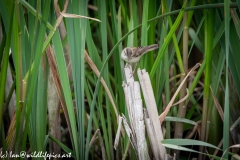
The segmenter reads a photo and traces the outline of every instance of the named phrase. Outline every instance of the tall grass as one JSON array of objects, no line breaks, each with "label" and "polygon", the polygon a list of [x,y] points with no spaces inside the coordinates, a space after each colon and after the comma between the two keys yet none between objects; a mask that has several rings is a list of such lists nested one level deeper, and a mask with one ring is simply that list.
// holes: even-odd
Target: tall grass
[{"label": "tall grass", "polygon": [[[67,1],[29,0],[9,1],[1,0],[0,5],[1,28],[0,41],[0,129],[1,133],[0,148],[4,151],[13,151],[17,153],[24,151],[31,153],[40,151],[59,154],[70,153],[74,159],[136,159],[136,154],[124,130],[121,131],[121,139],[115,151],[113,147],[118,125],[118,115],[128,115],[122,88],[124,63],[120,57],[121,51],[128,46],[144,46],[159,43],[159,51],[153,51],[143,56],[137,67],[144,68],[149,72],[158,108],[159,115],[163,112],[181,82],[192,67],[197,63],[201,63],[200,68],[192,74],[183,87],[177,101],[187,96],[181,104],[172,107],[167,120],[162,127],[166,128],[165,139],[171,139],[161,142],[168,147],[168,154],[173,156],[173,150],[178,152],[177,158],[196,157],[208,159],[200,153],[204,153],[217,159],[223,156],[226,160],[237,151],[228,147],[240,143],[238,135],[240,129],[237,120],[240,114],[240,79],[239,64],[240,58],[238,51],[240,34],[239,25],[239,1],[233,3],[227,0],[209,1],[168,1],[164,0],[160,1],[151,0],[139,1],[134,0],[130,1]],[[48,106],[52,91],[57,99],[56,106]],[[186,148],[184,152],[180,146],[186,144],[194,146]],[[89,55],[93,62],[93,64],[85,59],[85,54]],[[103,87],[101,77],[105,82],[110,93]],[[218,152],[214,149],[208,143],[221,148]],[[100,73],[100,77],[96,72],[91,65],[95,65]],[[49,85],[54,85],[55,93],[50,89]],[[173,138],[182,138],[182,141],[174,141]],[[49,83],[49,77],[53,78],[54,83]],[[10,81],[9,78],[15,82],[8,87]],[[9,102],[10,97],[17,97],[10,100],[17,105]],[[9,114],[10,110],[15,110],[14,114]],[[54,124],[48,124],[53,122],[48,119],[54,119]],[[230,130],[233,123],[235,128]],[[188,139],[194,139],[200,141],[192,141]],[[16,92],[10,91],[12,87]],[[50,114],[52,109],[55,114]],[[113,108],[117,106],[117,111]],[[60,152],[57,147],[61,148]]]}]

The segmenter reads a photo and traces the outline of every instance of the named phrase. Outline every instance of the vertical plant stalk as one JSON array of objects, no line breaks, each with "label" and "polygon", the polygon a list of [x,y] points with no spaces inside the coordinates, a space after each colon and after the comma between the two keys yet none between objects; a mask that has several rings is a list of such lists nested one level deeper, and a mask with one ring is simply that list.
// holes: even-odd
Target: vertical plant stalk
[{"label": "vertical plant stalk", "polygon": [[14,6],[13,4],[11,14],[11,18],[9,28],[7,37],[6,42],[5,49],[4,49],[2,65],[0,75],[1,76],[0,83],[0,133],[2,133],[2,122],[3,108],[4,100],[5,94],[4,96],[6,82],[7,76],[7,70],[8,64],[9,54],[11,39],[12,35],[11,37],[12,32],[14,15],[15,14],[14,9],[15,4]]},{"label": "vertical plant stalk", "polygon": [[0,95],[0,132],[2,133],[1,131],[2,127],[2,123],[3,117],[2,119],[3,114],[4,104],[4,97],[5,97],[4,93],[6,84],[7,76],[7,72],[8,64],[10,44],[11,36],[10,36],[6,39],[9,41],[8,44],[9,46],[5,48],[3,57],[3,61],[0,75],[1,76],[0,85],[1,86],[0,93],[1,97]]},{"label": "vertical plant stalk", "polygon": [[[170,90],[169,75],[169,53],[168,49],[164,52],[166,52],[164,55],[164,75],[167,75],[163,78],[165,78],[165,87],[164,85],[165,93],[165,104],[168,104],[170,100]],[[170,127],[170,122],[166,122],[166,137],[164,138],[169,139],[170,139],[171,130]],[[167,34],[167,30],[166,25],[165,26],[164,30],[163,33],[164,31],[164,36],[168,35]],[[170,116],[171,116],[172,112],[171,111],[167,114]],[[164,23],[164,21],[163,24],[165,24],[167,23]],[[169,148],[168,151],[170,151]],[[164,107],[166,107],[165,105]]]},{"label": "vertical plant stalk", "polygon": [[[189,13],[185,12],[183,18],[183,23],[184,27],[183,34],[183,60],[184,72],[187,73],[188,69],[188,26],[186,25],[188,14]],[[174,137],[177,138],[182,138],[183,134],[183,123],[181,122],[177,122],[176,125]],[[180,118],[184,118],[186,114],[186,109],[185,102],[183,102],[179,104],[178,113],[178,117]],[[180,99],[184,98],[186,94],[187,82],[185,82],[182,87],[180,91]],[[179,157],[179,150],[178,150],[174,152],[176,152],[176,157]],[[181,78],[181,82],[183,80],[185,76],[182,76]]]},{"label": "vertical plant stalk", "polygon": [[226,151],[224,158],[228,158],[229,139],[229,84],[228,79],[229,73],[228,75],[229,57],[229,38],[230,26],[229,22],[230,18],[230,3],[228,0],[224,0],[224,13],[225,31],[225,36],[226,54],[226,67],[225,65],[226,71],[226,82],[225,91],[224,114],[224,122],[223,139],[223,150]]},{"label": "vertical plant stalk", "polygon": [[[200,140],[202,141],[206,141],[207,129],[207,122],[208,108],[208,104],[210,92],[210,85],[211,75],[212,59],[213,41],[213,34],[214,30],[213,25],[214,19],[213,10],[208,10],[208,13],[205,9],[204,12],[205,19],[204,26],[204,34],[205,40],[204,38],[205,48],[205,52],[206,66],[205,71],[204,86],[203,105],[202,117],[201,128],[201,133]],[[204,152],[205,147],[204,146],[200,146],[200,152]],[[201,155],[200,153],[198,159],[202,159],[203,157],[202,153]]]}]

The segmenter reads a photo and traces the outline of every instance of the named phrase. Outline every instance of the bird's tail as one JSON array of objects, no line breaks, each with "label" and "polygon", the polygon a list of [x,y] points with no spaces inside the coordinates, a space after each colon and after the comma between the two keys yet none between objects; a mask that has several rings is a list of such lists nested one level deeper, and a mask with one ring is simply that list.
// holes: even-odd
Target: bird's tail
[{"label": "bird's tail", "polygon": [[138,47],[138,51],[140,55],[144,54],[150,51],[154,50],[158,48],[158,44],[151,44],[153,45],[145,46]]},{"label": "bird's tail", "polygon": [[154,44],[147,46],[147,50],[149,50],[147,52],[154,50],[158,48],[158,44]]}]

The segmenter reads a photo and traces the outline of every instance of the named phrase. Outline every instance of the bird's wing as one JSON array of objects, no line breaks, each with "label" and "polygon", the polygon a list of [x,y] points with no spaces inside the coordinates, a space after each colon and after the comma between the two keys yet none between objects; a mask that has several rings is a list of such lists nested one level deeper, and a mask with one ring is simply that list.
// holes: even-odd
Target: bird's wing
[{"label": "bird's wing", "polygon": [[158,48],[158,44],[152,44],[154,45],[147,46],[143,46],[131,48],[132,53],[130,57],[130,58],[135,57],[140,57],[147,52],[154,50]]},{"label": "bird's wing", "polygon": [[137,47],[132,49],[132,53],[133,51],[131,58],[133,57],[137,57],[141,56],[145,51],[146,53],[147,47],[143,47],[141,46],[142,47]]}]

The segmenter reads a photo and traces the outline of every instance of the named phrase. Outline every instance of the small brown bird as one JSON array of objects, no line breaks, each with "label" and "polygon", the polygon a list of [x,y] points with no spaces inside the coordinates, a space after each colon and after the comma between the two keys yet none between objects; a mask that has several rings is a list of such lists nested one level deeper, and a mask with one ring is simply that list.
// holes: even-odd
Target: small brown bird
[{"label": "small brown bird", "polygon": [[137,63],[144,54],[150,51],[154,50],[158,48],[158,44],[155,44],[147,46],[135,47],[127,47],[123,50],[121,54],[121,58],[128,63],[133,64],[133,63]]},{"label": "small brown bird", "polygon": [[122,51],[121,56],[122,59],[127,62],[127,64],[133,65],[132,66],[133,70],[133,74],[134,74],[136,66],[137,66],[137,64],[143,55],[148,52],[154,50],[158,48],[158,44],[155,44],[147,46],[133,47],[127,47]]}]

